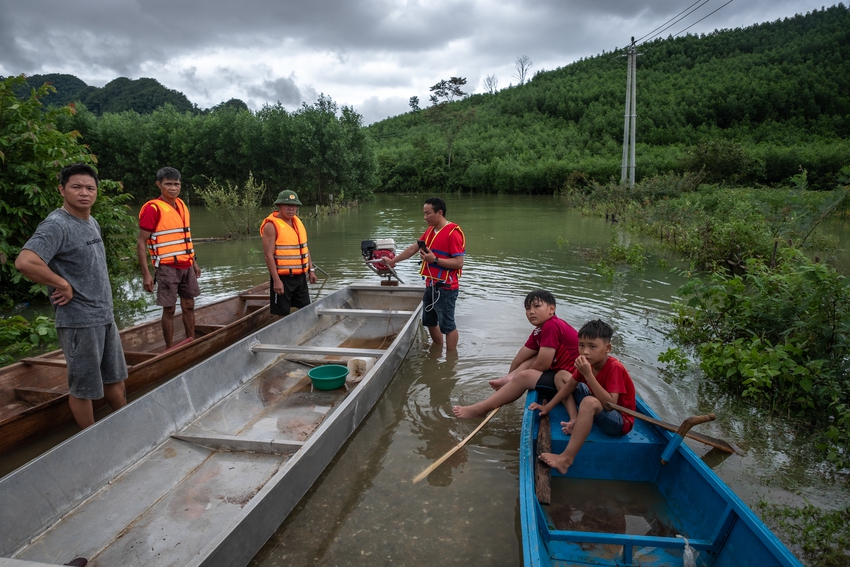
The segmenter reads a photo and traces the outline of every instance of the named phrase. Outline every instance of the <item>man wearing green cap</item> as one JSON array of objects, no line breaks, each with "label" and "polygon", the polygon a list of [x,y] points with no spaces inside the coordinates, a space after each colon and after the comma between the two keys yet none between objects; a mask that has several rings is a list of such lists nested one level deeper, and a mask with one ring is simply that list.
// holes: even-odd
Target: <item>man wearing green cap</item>
[{"label": "man wearing green cap", "polygon": [[260,228],[262,238],[264,258],[271,277],[270,288],[270,312],[282,316],[288,315],[292,307],[300,308],[309,304],[310,300],[307,279],[313,285],[317,281],[307,245],[307,235],[305,227],[297,215],[298,206],[302,204],[295,192],[286,190],[280,192],[274,204],[278,210],[264,219]]}]

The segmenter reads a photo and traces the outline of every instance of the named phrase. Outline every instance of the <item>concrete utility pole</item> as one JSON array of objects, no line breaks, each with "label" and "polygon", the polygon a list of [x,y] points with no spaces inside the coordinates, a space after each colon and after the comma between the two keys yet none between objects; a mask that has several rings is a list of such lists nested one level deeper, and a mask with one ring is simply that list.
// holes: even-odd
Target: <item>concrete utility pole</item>
[{"label": "concrete utility pole", "polygon": [[627,53],[628,61],[627,83],[624,126],[621,184],[625,184],[628,175],[630,189],[634,188],[635,174],[635,147],[636,115],[636,60],[637,54],[633,36]]}]

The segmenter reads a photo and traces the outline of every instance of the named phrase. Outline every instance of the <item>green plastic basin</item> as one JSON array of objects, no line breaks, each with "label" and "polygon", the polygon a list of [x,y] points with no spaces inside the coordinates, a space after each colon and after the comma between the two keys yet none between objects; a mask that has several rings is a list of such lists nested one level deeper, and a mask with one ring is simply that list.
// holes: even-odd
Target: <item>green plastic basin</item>
[{"label": "green plastic basin", "polygon": [[329,364],[312,368],[308,373],[314,388],[321,390],[331,390],[339,388],[343,386],[349,371],[347,366],[336,364]]}]

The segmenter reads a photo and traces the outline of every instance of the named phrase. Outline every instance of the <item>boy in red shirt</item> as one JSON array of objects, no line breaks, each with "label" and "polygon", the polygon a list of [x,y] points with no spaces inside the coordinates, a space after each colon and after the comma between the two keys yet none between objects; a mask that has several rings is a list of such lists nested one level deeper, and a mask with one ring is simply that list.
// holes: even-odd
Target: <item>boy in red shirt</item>
[{"label": "boy in red shirt", "polygon": [[565,371],[556,376],[557,395],[545,405],[531,403],[529,410],[539,409],[542,416],[563,400],[570,417],[569,422],[560,422],[564,433],[572,435],[567,447],[562,454],[544,453],[539,456],[541,460],[565,475],[588,436],[594,423],[604,433],[614,436],[625,435],[632,429],[634,418],[613,410],[606,410],[604,404],[608,402],[621,405],[628,409],[635,410],[635,388],[628,372],[616,358],[609,356],[613,331],[609,325],[599,319],[585,324],[578,332],[580,356],[575,360],[575,370],[570,377]]},{"label": "boy in red shirt", "polygon": [[535,328],[512,362],[509,374],[501,378],[490,381],[490,385],[497,391],[481,402],[468,406],[453,406],[453,412],[458,419],[480,416],[497,407],[516,400],[530,389],[537,389],[543,397],[549,398],[558,394],[554,378],[560,371],[569,376],[574,370],[574,362],[578,354],[578,336],[574,328],[555,315],[555,298],[549,291],[537,290],[528,294],[525,299],[526,317]]}]

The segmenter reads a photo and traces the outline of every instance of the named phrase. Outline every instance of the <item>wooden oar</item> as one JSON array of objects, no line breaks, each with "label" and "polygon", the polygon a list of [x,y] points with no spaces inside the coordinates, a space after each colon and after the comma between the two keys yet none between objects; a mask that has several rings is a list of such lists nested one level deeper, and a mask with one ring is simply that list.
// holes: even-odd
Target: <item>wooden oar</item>
[{"label": "wooden oar", "polygon": [[497,412],[501,406],[499,406],[490,412],[478,426],[465,438],[435,462],[412,480],[414,484],[419,482],[425,478],[441,464],[444,462],[476,435],[483,427]]},{"label": "wooden oar", "polygon": [[535,461],[535,491],[539,502],[544,505],[550,505],[551,501],[551,468],[539,458],[539,454],[551,452],[551,432],[549,418],[548,414],[541,417],[539,423],[536,458]]},{"label": "wooden oar", "polygon": [[[605,403],[606,407],[645,421],[663,429],[676,433],[680,430],[680,427],[669,423],[658,420],[640,413],[612,403]],[[705,435],[691,431],[686,431],[685,436],[728,453],[733,454],[736,452],[733,447],[725,441]]]}]

